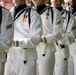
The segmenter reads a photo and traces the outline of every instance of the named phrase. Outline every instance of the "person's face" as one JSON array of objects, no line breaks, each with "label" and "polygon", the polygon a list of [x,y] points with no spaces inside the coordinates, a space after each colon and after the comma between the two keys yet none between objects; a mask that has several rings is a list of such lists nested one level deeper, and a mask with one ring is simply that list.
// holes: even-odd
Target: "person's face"
[{"label": "person's face", "polygon": [[4,2],[12,2],[12,0],[1,0]]},{"label": "person's face", "polygon": [[70,5],[72,5],[76,6],[76,0],[69,0]]},{"label": "person's face", "polygon": [[49,3],[49,0],[45,0],[44,3],[47,4]]},{"label": "person's face", "polygon": [[32,1],[36,7],[37,6],[44,4],[44,0],[32,0]]},{"label": "person's face", "polygon": [[0,2],[5,2],[7,0],[0,0]]},{"label": "person's face", "polygon": [[50,0],[51,4],[55,7],[60,7],[62,3],[62,0]]},{"label": "person's face", "polygon": [[29,0],[27,0],[25,1],[26,5],[31,6],[31,1]]},{"label": "person's face", "polygon": [[13,0],[13,3],[16,5],[20,5],[26,2],[24,1],[26,0]]},{"label": "person's face", "polygon": [[67,7],[69,6],[69,2],[68,2],[64,4],[66,8]]},{"label": "person's face", "polygon": [[6,0],[4,1],[11,2],[12,2],[12,0]]},{"label": "person's face", "polygon": [[28,4],[30,3],[30,0],[27,0],[25,1],[27,5]]}]

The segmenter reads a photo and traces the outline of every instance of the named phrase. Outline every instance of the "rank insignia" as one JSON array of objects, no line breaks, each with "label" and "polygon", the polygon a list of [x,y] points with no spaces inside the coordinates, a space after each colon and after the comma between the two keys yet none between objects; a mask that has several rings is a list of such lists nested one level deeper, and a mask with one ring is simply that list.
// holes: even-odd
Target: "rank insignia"
[{"label": "rank insignia", "polygon": [[64,22],[65,18],[66,17],[62,16],[62,22]]},{"label": "rank insignia", "polygon": [[56,22],[56,26],[57,25],[61,24],[61,20],[59,20]]},{"label": "rank insignia", "polygon": [[6,30],[10,29],[11,27],[12,29],[12,24],[10,24],[6,26]]},{"label": "rank insignia", "polygon": [[49,13],[46,13],[46,19],[48,19],[49,15]]},{"label": "rank insignia", "polygon": [[26,20],[28,16],[25,14],[24,14],[23,18],[23,22],[26,22]]}]

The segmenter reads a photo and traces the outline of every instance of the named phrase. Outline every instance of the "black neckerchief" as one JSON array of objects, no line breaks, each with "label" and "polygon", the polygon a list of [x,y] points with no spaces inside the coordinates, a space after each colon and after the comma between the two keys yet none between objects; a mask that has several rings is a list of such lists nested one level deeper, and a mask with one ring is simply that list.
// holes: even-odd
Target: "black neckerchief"
[{"label": "black neckerchief", "polygon": [[63,7],[57,7],[59,8],[55,8],[57,9],[61,12],[63,9]]},{"label": "black neckerchief", "polygon": [[15,17],[20,10],[24,9],[27,5],[25,4],[23,4],[19,6],[15,6],[14,9],[14,19]]},{"label": "black neckerchief", "polygon": [[43,5],[37,6],[36,5],[35,10],[39,13],[47,6],[44,4]]}]

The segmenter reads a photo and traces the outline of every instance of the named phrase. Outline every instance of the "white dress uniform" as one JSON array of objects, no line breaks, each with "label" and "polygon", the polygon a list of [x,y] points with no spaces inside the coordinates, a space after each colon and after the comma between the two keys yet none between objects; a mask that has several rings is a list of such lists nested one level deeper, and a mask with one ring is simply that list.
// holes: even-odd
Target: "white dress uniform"
[{"label": "white dress uniform", "polygon": [[[74,39],[75,39],[74,33],[75,34],[76,29],[73,28],[76,26],[75,24],[75,19],[74,16],[70,12],[64,9],[63,9],[63,7],[56,8],[61,12],[61,15],[62,15],[62,21],[63,21],[63,34],[62,34],[62,39],[61,39],[61,42],[59,41],[59,43],[58,43],[59,45],[55,45],[56,46],[56,50],[58,51],[55,53],[55,69],[54,72],[55,72],[55,75],[68,75],[67,73],[68,73],[68,57],[69,57],[69,48],[68,47],[69,44],[72,44],[74,42]],[[62,45],[60,46],[60,45]],[[63,47],[62,47],[63,46]]]},{"label": "white dress uniform", "polygon": [[[68,62],[68,75],[76,75],[76,36],[75,38],[75,43],[74,43],[70,45],[69,44],[70,56]],[[74,16],[76,21],[76,6],[73,8],[72,6],[68,6],[70,7],[67,7],[67,11],[68,9]],[[76,30],[76,27],[74,27],[75,28]],[[71,8],[71,9],[70,10],[70,8]],[[75,25],[76,25],[76,24],[75,23]],[[76,34],[76,33],[75,32],[75,34]]]},{"label": "white dress uniform", "polygon": [[11,15],[9,11],[6,9],[0,6],[0,75],[4,75],[4,67],[6,60],[6,50],[7,50],[12,46],[13,36],[14,29],[13,24],[13,20]]},{"label": "white dress uniform", "polygon": [[54,8],[47,6],[44,4],[36,7],[34,8],[38,8],[35,10],[40,14],[42,21],[42,29],[43,27],[42,37],[44,41],[45,42],[42,42],[38,45],[36,49],[37,49],[38,55],[38,61],[39,75],[53,75],[54,66],[55,62],[55,54],[56,48],[55,50],[54,42],[58,41],[61,37],[62,32],[62,28],[63,24],[62,24],[60,12]]},{"label": "white dress uniform", "polygon": [[[16,9],[20,8],[18,9],[22,9],[17,13],[16,17],[17,17],[14,22],[15,27],[14,28],[14,44],[15,42],[14,46],[11,47],[9,53],[8,51],[7,61],[5,69],[5,75],[36,75],[36,66],[37,54],[36,49],[35,47],[39,44],[40,40],[41,32],[41,26],[42,24],[41,19],[38,13],[34,10],[30,8],[30,14],[28,15],[29,12],[27,11],[29,8],[29,7],[25,5],[27,4],[22,4],[24,5],[21,5]],[[11,10],[12,16],[14,11],[14,6]],[[30,15],[30,26],[28,20],[29,18]],[[21,13],[21,16],[20,14],[18,18],[17,15],[20,13]],[[23,7],[25,8],[22,8]]]}]

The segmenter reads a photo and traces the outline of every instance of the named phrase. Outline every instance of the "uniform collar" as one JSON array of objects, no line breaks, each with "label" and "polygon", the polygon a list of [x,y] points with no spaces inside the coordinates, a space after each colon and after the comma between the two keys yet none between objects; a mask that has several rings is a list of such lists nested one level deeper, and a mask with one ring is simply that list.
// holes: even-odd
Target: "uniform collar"
[{"label": "uniform collar", "polygon": [[44,4],[43,4],[39,6],[35,6],[36,11],[39,13],[47,6]]},{"label": "uniform collar", "polygon": [[76,11],[76,6],[70,6],[69,9],[72,14],[74,14]]},{"label": "uniform collar", "polygon": [[14,9],[14,18],[18,12],[23,9],[26,8],[27,5],[25,4],[23,4],[19,6],[15,6]]},{"label": "uniform collar", "polygon": [[57,9],[61,12],[63,9],[63,7],[57,7],[59,8],[55,8]]}]

